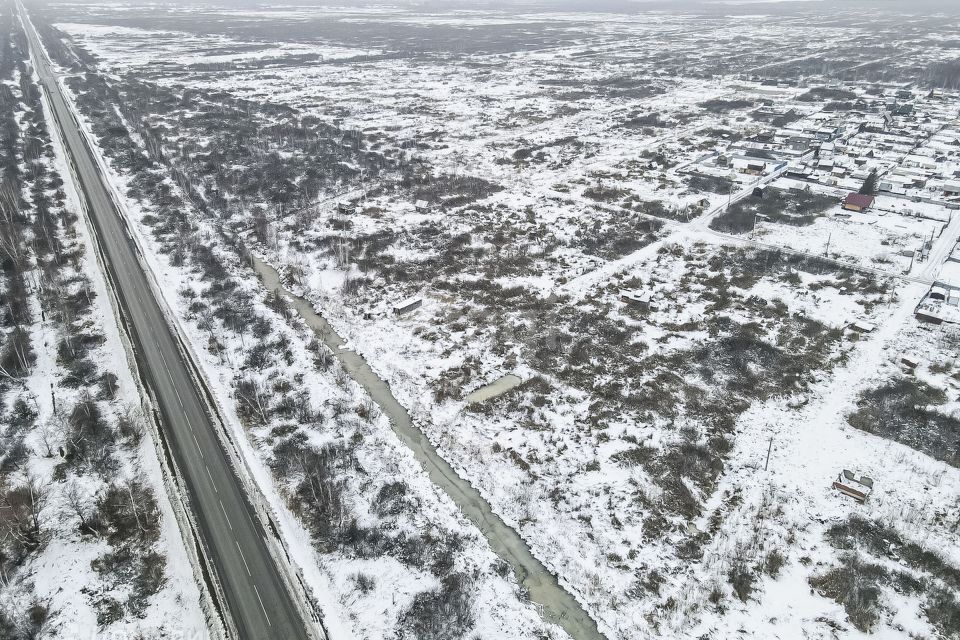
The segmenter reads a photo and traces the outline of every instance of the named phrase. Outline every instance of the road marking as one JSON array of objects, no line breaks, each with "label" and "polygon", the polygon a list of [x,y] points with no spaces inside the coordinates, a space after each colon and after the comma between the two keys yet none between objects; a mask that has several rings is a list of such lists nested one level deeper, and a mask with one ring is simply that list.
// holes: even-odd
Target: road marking
[{"label": "road marking", "polygon": [[208,467],[205,464],[205,469],[212,486],[213,486],[215,493],[218,493],[218,490],[214,481],[213,480]]},{"label": "road marking", "polygon": [[171,382],[171,385],[176,397],[181,410],[185,410],[175,382],[170,371],[169,370],[167,362],[160,347],[158,340],[155,340],[155,345],[163,363],[164,368]]},{"label": "road marking", "polygon": [[233,530],[232,523],[231,523],[226,511],[221,501],[218,498],[218,501],[221,507],[221,509],[227,521],[228,525],[231,530]]},{"label": "road marking", "polygon": [[259,593],[258,587],[254,583],[254,589],[255,591],[262,610],[267,622],[268,626],[272,626],[272,624],[266,611]]},{"label": "road marking", "polygon": [[196,447],[199,453],[201,458],[204,458],[203,453],[197,440],[195,434],[192,434],[194,440],[196,445]]},{"label": "road marking", "polygon": [[252,575],[250,571],[241,548],[240,547],[239,543],[235,540],[235,544],[237,547],[246,570],[248,574],[248,576],[252,577]]},{"label": "road marking", "polygon": [[158,340],[155,339],[155,345],[162,360],[164,365],[165,370],[167,370],[169,376],[169,372],[167,368],[167,364],[164,356],[159,344]]}]

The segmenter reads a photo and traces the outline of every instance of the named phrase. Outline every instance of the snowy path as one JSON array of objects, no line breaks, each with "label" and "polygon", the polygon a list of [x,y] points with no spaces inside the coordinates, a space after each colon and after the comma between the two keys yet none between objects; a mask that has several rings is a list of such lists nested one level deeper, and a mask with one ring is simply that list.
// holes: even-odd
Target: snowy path
[{"label": "snowy path", "polygon": [[927,292],[924,285],[915,283],[907,286],[900,294],[900,299],[890,314],[871,335],[861,339],[848,363],[822,383],[817,394],[806,408],[798,412],[785,409],[783,420],[777,420],[773,426],[774,452],[771,457],[771,467],[778,468],[778,474],[797,484],[797,491],[825,486],[840,468],[851,467],[861,469],[873,466],[869,451],[857,446],[859,438],[851,439],[848,432],[854,428],[845,425],[844,416],[854,409],[857,395],[881,368],[884,359],[894,356],[891,343],[910,318],[918,301]]},{"label": "snowy path", "polygon": [[[742,462],[728,471],[710,500],[702,524],[719,504],[726,488],[774,485],[797,497],[803,523],[835,521],[845,516],[856,506],[849,500],[830,490],[830,482],[845,467],[878,479],[873,498],[864,508],[882,513],[888,509],[898,510],[911,503],[915,470],[930,465],[942,465],[907,447],[855,429],[846,423],[846,416],[855,409],[859,393],[878,380],[891,361],[900,357],[899,334],[909,325],[916,304],[928,291],[924,282],[908,282],[898,293],[898,300],[872,333],[863,335],[844,364],[815,385],[808,405],[799,410],[789,408],[783,397],[753,407],[741,418],[737,450],[730,458]],[[952,223],[936,244],[925,273],[936,273],[953,246],[960,223]],[[945,499],[960,486],[960,476],[952,471],[941,486],[929,490],[927,498],[933,499],[936,492]],[[772,444],[768,471],[763,471],[768,448]],[[807,537],[819,535],[820,530],[815,526]]]},{"label": "snowy path", "polygon": [[[911,318],[915,307],[927,292],[927,283],[914,280],[898,292],[899,298],[887,317],[880,322],[874,332],[863,336],[845,365],[821,383],[810,404],[799,412],[781,406],[779,419],[773,420],[769,415],[767,426],[757,425],[763,432],[745,440],[766,442],[770,435],[774,437],[775,448],[770,467],[787,465],[790,471],[782,473],[783,477],[793,479],[799,492],[811,486],[819,486],[837,471],[837,464],[868,468],[873,466],[868,449],[854,446],[859,438],[851,439],[850,432],[853,428],[845,425],[844,416],[854,408],[857,395],[877,374],[885,359],[897,357],[894,345],[897,336]],[[935,244],[929,261],[922,274],[926,278],[933,278],[952,249],[960,229],[960,215],[952,222]],[[858,436],[868,438],[874,437],[856,432]]]},{"label": "snowy path", "polygon": [[[662,246],[684,239],[693,239],[705,242],[718,239],[727,244],[740,245],[808,257],[816,257],[827,262],[862,273],[897,279],[901,281],[929,285],[933,283],[943,263],[951,253],[960,234],[960,216],[955,216],[936,242],[924,269],[917,275],[892,272],[877,268],[848,262],[772,243],[765,242],[709,229],[709,221],[725,209],[725,204],[712,211],[689,222],[682,222],[660,218],[647,214],[640,216],[661,222],[668,231],[663,237],[626,256],[605,263],[594,269],[581,275],[556,288],[559,293],[569,295],[575,303],[584,299],[592,289],[601,285],[618,273],[634,265],[653,257]],[[754,183],[737,195],[733,201],[739,201],[756,186],[764,186],[780,174],[772,174],[769,179]],[[614,211],[627,212],[624,208],[607,205],[601,208]]]},{"label": "snowy path", "polygon": [[767,175],[759,178],[748,184],[740,191],[729,199],[728,203],[719,205],[712,210],[690,222],[689,227],[696,229],[703,229],[708,228],[711,221],[721,213],[725,212],[730,206],[737,203],[753,193],[754,189],[765,187],[775,180],[782,176],[788,168],[785,166]]},{"label": "snowy path", "polygon": [[931,251],[926,265],[921,273],[921,277],[931,280],[935,279],[938,275],[942,265],[950,255],[956,244],[957,239],[960,234],[960,216],[953,216],[949,224],[935,243]]},{"label": "snowy path", "polygon": [[677,239],[677,233],[671,233],[643,247],[637,251],[622,258],[608,262],[595,269],[573,279],[558,288],[558,293],[571,296],[571,303],[575,303],[584,299],[592,290],[608,280],[617,273],[655,256],[661,247]]}]

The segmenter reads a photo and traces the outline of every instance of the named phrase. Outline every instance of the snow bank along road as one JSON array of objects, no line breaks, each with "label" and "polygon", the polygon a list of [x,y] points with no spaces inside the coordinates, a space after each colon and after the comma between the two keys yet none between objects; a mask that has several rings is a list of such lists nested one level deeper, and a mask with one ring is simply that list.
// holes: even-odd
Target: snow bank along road
[{"label": "snow bank along road", "polygon": [[263,527],[242,488],[217,435],[201,391],[158,302],[153,295],[151,287],[90,149],[71,113],[33,27],[21,7],[21,15],[41,82],[84,194],[100,248],[134,344],[140,371],[153,395],[162,419],[162,429],[184,481],[195,521],[213,573],[220,584],[231,624],[241,638],[260,639],[309,640],[307,627],[268,548]]}]

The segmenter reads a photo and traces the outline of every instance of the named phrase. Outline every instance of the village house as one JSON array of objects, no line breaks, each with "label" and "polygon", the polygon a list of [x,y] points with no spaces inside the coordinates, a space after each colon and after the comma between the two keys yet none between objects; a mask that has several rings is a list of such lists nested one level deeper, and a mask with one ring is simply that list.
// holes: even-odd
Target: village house
[{"label": "village house", "polygon": [[811,139],[805,136],[790,136],[785,143],[788,148],[794,151],[799,151],[803,152],[808,150],[811,145]]},{"label": "village house", "polygon": [[889,174],[878,182],[878,191],[892,193],[905,196],[907,188],[913,186],[913,179],[893,174]]},{"label": "village house", "polygon": [[929,171],[907,167],[898,167],[884,177],[893,180],[899,180],[902,184],[904,188],[922,188],[932,175]]},{"label": "village house", "polygon": [[852,192],[847,195],[842,204],[842,208],[849,211],[859,212],[863,212],[867,210],[873,205],[874,197],[870,195]]},{"label": "village house", "polygon": [[923,155],[915,154],[911,154],[904,158],[902,165],[906,167],[928,170],[935,170],[937,166],[936,161],[932,158]]}]

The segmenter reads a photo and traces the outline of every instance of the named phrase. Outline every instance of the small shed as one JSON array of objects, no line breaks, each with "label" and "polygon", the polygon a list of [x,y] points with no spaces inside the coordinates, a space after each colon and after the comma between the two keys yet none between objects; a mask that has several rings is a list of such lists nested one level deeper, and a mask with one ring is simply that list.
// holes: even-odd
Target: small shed
[{"label": "small shed", "polygon": [[872,205],[874,200],[873,196],[865,194],[855,193],[852,192],[847,195],[842,205],[843,209],[856,212],[862,212],[868,210]]},{"label": "small shed", "polygon": [[425,200],[417,200],[414,205],[416,212],[425,214],[426,213],[430,213],[431,209],[430,204]]},{"label": "small shed", "polygon": [[861,503],[866,501],[873,489],[873,480],[865,475],[861,475],[858,479],[851,470],[844,469],[842,472],[832,484],[833,488]]},{"label": "small shed", "polygon": [[620,295],[621,301],[628,305],[629,307],[643,311],[649,311],[652,296],[650,292],[626,291],[622,291]]},{"label": "small shed", "polygon": [[344,215],[352,215],[356,212],[356,208],[352,203],[348,202],[338,202],[336,207],[337,209],[337,213]]},{"label": "small shed", "polygon": [[418,297],[411,297],[398,303],[393,306],[393,313],[398,316],[406,314],[422,306],[422,298]]},{"label": "small shed", "polygon": [[850,323],[850,328],[860,333],[869,333],[875,330],[875,325],[859,320],[857,320]]},{"label": "small shed", "polygon": [[917,368],[921,363],[921,359],[916,356],[916,355],[908,353],[901,354],[900,364],[905,368],[911,372]]}]

